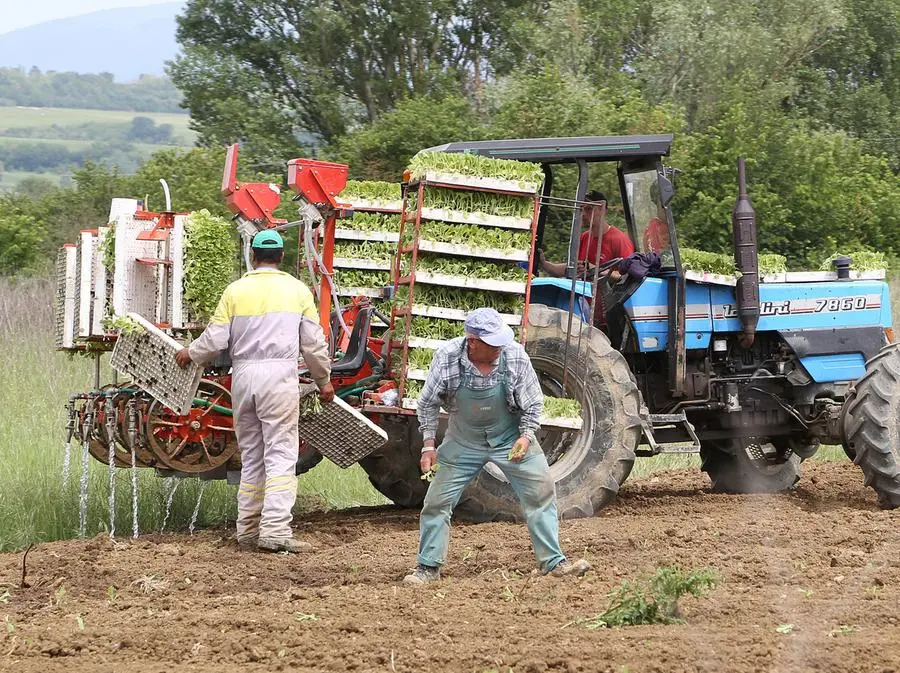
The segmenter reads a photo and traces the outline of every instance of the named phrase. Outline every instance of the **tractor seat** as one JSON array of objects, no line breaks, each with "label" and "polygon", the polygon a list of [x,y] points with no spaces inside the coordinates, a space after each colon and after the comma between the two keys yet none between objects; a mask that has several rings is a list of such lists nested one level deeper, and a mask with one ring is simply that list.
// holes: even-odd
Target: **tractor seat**
[{"label": "tractor seat", "polygon": [[368,339],[373,307],[365,307],[360,310],[352,328],[347,350],[339,360],[333,362],[331,366],[332,373],[353,373],[359,370],[363,365],[367,351]]}]

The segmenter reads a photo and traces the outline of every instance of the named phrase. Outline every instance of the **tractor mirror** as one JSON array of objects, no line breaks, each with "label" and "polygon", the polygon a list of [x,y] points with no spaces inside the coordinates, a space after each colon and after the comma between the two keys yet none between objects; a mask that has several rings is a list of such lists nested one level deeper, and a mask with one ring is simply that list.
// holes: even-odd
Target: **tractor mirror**
[{"label": "tractor mirror", "polygon": [[658,181],[660,198],[660,202],[663,207],[667,207],[673,198],[675,193],[675,188],[672,182],[665,175],[658,175]]}]

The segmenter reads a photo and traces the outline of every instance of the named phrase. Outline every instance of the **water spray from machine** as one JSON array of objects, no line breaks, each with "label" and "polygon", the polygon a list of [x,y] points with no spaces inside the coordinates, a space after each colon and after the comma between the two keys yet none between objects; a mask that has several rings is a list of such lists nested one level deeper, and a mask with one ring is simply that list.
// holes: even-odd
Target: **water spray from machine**
[{"label": "water spray from machine", "polygon": [[171,477],[167,477],[165,481],[165,488],[170,489],[168,495],[166,503],[164,516],[160,531],[161,533],[165,528],[170,515],[172,503],[176,492],[181,482],[181,480]]},{"label": "water spray from machine", "polygon": [[189,526],[189,534],[193,535],[198,517],[203,494],[209,482],[201,480],[197,500],[194,508]]}]

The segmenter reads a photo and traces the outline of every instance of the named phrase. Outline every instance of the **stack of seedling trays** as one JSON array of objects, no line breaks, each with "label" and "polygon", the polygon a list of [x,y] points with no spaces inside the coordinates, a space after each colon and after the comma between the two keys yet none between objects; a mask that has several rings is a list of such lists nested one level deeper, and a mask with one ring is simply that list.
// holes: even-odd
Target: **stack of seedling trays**
[{"label": "stack of seedling trays", "polygon": [[384,288],[390,285],[392,260],[397,250],[402,204],[400,184],[396,183],[350,180],[338,198],[352,207],[354,217],[337,221],[333,264],[339,295],[347,297],[367,296],[371,298],[374,306],[385,309]]},{"label": "stack of seedling trays", "polygon": [[395,295],[393,299],[391,361],[404,408],[414,409],[435,349],[448,340],[464,334],[464,322],[467,312],[480,307],[495,308],[523,339],[524,333],[519,328],[526,316],[539,194],[544,177],[539,164],[492,159],[468,154],[422,153],[412,159],[401,221],[398,262],[394,270]]}]

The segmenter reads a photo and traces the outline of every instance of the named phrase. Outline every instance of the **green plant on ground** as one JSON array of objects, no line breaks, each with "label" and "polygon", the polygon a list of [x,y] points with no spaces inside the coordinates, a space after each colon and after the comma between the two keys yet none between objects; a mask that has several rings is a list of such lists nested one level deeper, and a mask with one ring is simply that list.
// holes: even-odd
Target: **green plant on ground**
[{"label": "green plant on ground", "polygon": [[626,580],[618,587],[608,594],[608,607],[604,612],[581,622],[585,627],[590,629],[659,623],[663,624],[680,623],[683,619],[677,602],[683,595],[704,596],[716,585],[717,579],[715,573],[709,568],[689,572],[685,572],[676,566],[659,568],[652,576],[635,580]]},{"label": "green plant on ground", "polygon": [[540,185],[544,178],[543,170],[539,164],[483,157],[478,155],[459,153],[431,152],[420,152],[411,159],[409,167],[412,179],[421,179],[430,171],[468,176],[509,180]]},{"label": "green plant on ground", "polygon": [[211,215],[207,209],[193,212],[185,221],[184,256],[184,299],[190,311],[198,322],[205,322],[211,317],[225,288],[235,277],[235,261],[237,257],[237,243],[231,225],[222,218]]}]

